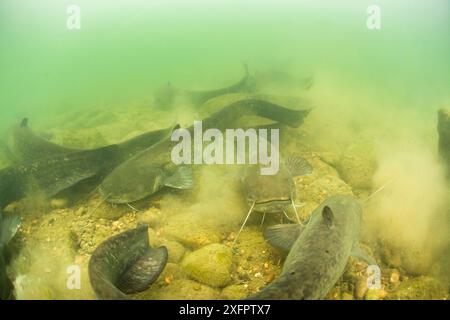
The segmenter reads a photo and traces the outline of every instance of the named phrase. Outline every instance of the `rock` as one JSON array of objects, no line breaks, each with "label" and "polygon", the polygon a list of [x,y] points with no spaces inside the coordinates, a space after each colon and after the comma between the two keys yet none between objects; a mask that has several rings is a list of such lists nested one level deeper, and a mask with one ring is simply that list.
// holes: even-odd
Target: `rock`
[{"label": "rock", "polygon": [[156,208],[151,208],[143,212],[138,212],[137,217],[138,222],[146,223],[147,224],[151,227],[155,227],[159,225],[162,221],[162,216],[161,211]]},{"label": "rock", "polygon": [[368,289],[365,295],[365,300],[381,300],[385,298],[387,294],[385,290],[381,289]]},{"label": "rock", "polygon": [[341,294],[341,300],[353,300],[353,295],[347,292],[345,292]]},{"label": "rock", "polygon": [[[309,176],[307,175],[295,178],[296,186],[296,192],[298,197],[298,201],[304,205],[297,209],[300,217],[303,219],[307,218],[312,211],[317,208],[317,206],[330,196],[335,195],[353,195],[352,190],[347,184],[338,177],[334,175],[326,175],[322,176],[317,173]],[[290,209],[288,210],[291,217]]]},{"label": "rock", "polygon": [[205,221],[197,219],[185,214],[178,214],[180,215],[175,215],[168,218],[167,223],[162,229],[162,231],[165,237],[174,239],[189,248],[195,249],[212,243],[217,243],[221,241],[221,237],[220,233],[214,225],[210,225]]},{"label": "rock", "polygon": [[68,202],[67,199],[61,199],[53,198],[55,199],[51,199],[50,204],[51,207],[55,209],[59,209],[67,207]]},{"label": "rock", "polygon": [[229,283],[231,279],[232,253],[230,248],[220,244],[210,244],[186,255],[182,262],[182,265],[189,276],[202,283],[215,287],[223,287]]},{"label": "rock", "polygon": [[325,298],[325,300],[339,300],[339,299],[341,296],[341,289],[339,285],[335,285],[328,293]]},{"label": "rock", "polygon": [[123,206],[124,207],[116,206],[111,206],[108,204],[101,204],[98,208],[92,209],[90,213],[87,214],[89,214],[95,219],[97,219],[116,220],[120,218],[125,214],[131,210],[127,208]]},{"label": "rock", "polygon": [[395,291],[387,295],[386,299],[393,300],[435,300],[444,299],[448,298],[446,289],[440,282],[435,279],[431,277],[426,276],[422,276],[417,278],[412,278],[404,281],[399,285]]},{"label": "rock", "polygon": [[391,271],[389,281],[393,284],[397,284],[400,280],[400,274],[398,270],[395,269]]},{"label": "rock", "polygon": [[367,291],[367,279],[364,277],[361,276],[356,280],[354,294],[356,299],[359,300],[363,300]]},{"label": "rock", "polygon": [[249,293],[247,287],[244,285],[232,285],[225,287],[222,291],[219,298],[221,299],[230,300],[239,300],[243,299],[247,297]]},{"label": "rock", "polygon": [[162,285],[169,285],[174,281],[176,280],[187,279],[188,277],[184,270],[180,265],[173,263],[168,262],[164,268],[164,269],[158,278],[156,282]]},{"label": "rock", "polygon": [[27,275],[19,275],[14,281],[14,288],[17,301],[18,300],[52,300],[55,298],[55,294],[53,290],[42,280],[36,277],[31,276]]},{"label": "rock", "polygon": [[219,294],[217,290],[207,286],[191,280],[183,279],[175,280],[169,284],[157,290],[154,289],[153,286],[143,293],[135,296],[140,299],[153,300],[210,300],[217,299]]},{"label": "rock", "polygon": [[186,249],[179,243],[175,241],[171,240],[163,240],[157,245],[160,246],[164,246],[167,248],[168,252],[168,262],[171,262],[176,263],[180,262],[184,255],[185,255]]}]

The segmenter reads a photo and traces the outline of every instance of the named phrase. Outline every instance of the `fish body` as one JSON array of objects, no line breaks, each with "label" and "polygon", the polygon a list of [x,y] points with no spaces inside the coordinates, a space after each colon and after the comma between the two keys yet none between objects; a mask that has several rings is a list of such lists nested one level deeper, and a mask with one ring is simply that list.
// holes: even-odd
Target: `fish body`
[{"label": "fish body", "polygon": [[188,189],[192,187],[192,182],[191,171],[185,166],[177,166],[170,161],[170,151],[175,142],[165,139],[161,141],[131,158],[114,169],[102,182],[99,188],[100,195],[109,202],[118,204],[134,202],[154,193],[166,186],[184,189]]},{"label": "fish body", "polygon": [[373,264],[373,260],[361,253],[358,247],[359,230],[361,222],[362,208],[358,201],[354,197],[338,195],[328,198],[313,211],[311,221],[304,227],[295,224],[274,226],[268,229],[265,234],[266,240],[270,243],[281,248],[290,248],[281,273],[277,278],[260,292],[250,297],[250,299],[295,299],[299,300],[314,299],[323,299],[342,275],[350,256],[353,255],[365,258]]},{"label": "fish body", "polygon": [[119,160],[117,156],[119,149],[117,145],[108,146],[96,149],[41,158],[35,160],[22,163],[0,170],[0,203],[6,205],[14,201],[19,200],[27,195],[31,190],[38,190],[48,197],[53,196],[59,192],[72,186],[81,181],[97,175],[104,174],[111,170],[118,164]]},{"label": "fish body", "polygon": [[34,190],[38,190],[48,197],[53,196],[59,192],[93,176],[102,176],[106,175],[122,162],[133,156],[141,150],[150,146],[173,129],[172,128],[148,132],[119,144],[115,144],[91,150],[79,150],[69,149],[52,143],[36,135],[26,127],[26,122],[22,121],[21,126],[16,127],[13,131],[8,148],[19,163],[0,170],[0,298],[9,299],[12,295],[12,285],[6,274],[6,268],[7,262],[4,253],[9,242],[16,232],[21,221],[14,216],[5,218],[2,213],[2,209],[12,202],[20,200]]},{"label": "fish body", "polygon": [[284,211],[294,203],[296,194],[293,176],[309,174],[313,170],[310,164],[304,159],[296,157],[290,157],[287,162],[281,161],[279,171],[274,175],[261,175],[259,166],[255,165],[246,168],[242,181],[245,196],[248,204],[253,207],[253,211],[263,213],[279,213]]},{"label": "fish body", "polygon": [[177,89],[169,83],[158,89],[155,93],[154,99],[157,106],[161,108],[172,108],[177,98],[180,98],[195,106],[199,106],[211,99],[226,94],[252,91],[251,77],[250,77],[247,66],[245,64],[245,74],[238,82],[227,87],[213,90],[193,91]]},{"label": "fish body", "polygon": [[[53,143],[35,133],[28,125],[28,119],[24,118],[20,123],[13,126],[9,131],[7,139],[7,149],[9,154],[13,155],[15,161],[19,163],[31,161],[42,158],[47,158],[59,155],[65,155],[73,153],[85,152],[93,149],[78,149],[70,148]],[[168,132],[173,131],[173,125],[172,127],[147,132],[117,144],[117,154],[116,158],[126,159],[135,155],[135,154],[152,145],[166,136]]]},{"label": "fish body", "polygon": [[21,162],[34,160],[38,158],[43,158],[60,154],[66,154],[83,151],[80,149],[69,148],[55,144],[41,137],[33,132],[31,128],[28,127],[28,119],[24,118],[20,123],[13,126],[9,131],[6,144],[9,152],[12,156],[15,162]]},{"label": "fish body", "polygon": [[[42,153],[51,155],[41,157],[38,150],[32,148],[21,160],[25,160],[17,164],[0,170],[0,202],[1,208],[26,196],[26,194],[34,189],[42,192],[47,197],[53,196],[59,192],[72,186],[83,180],[96,176],[105,176],[121,163],[155,143],[173,129],[170,128],[148,132],[121,143],[89,150],[85,150],[63,153],[64,148],[49,142],[44,143],[42,138],[37,137],[28,130],[22,135],[16,136],[15,140],[19,142],[15,145],[26,145],[19,141],[27,137],[35,141],[41,141]],[[33,160],[26,160],[29,156],[35,157]],[[16,151],[17,155],[24,154]],[[52,154],[52,150],[57,152]]]},{"label": "fish body", "polygon": [[167,250],[165,247],[153,248],[149,246],[148,229],[148,225],[141,225],[134,229],[126,231],[110,238],[99,245],[95,250],[90,259],[88,269],[90,282],[97,298],[108,300],[117,300],[130,299],[127,295],[144,291],[155,281],[164,268],[167,262]]},{"label": "fish body", "polygon": [[[183,165],[176,165],[172,162],[171,155],[172,149],[178,142],[171,141],[170,134],[167,137],[123,163],[112,171],[99,187],[100,194],[110,203],[127,203],[137,201],[153,194],[164,187],[169,187],[183,189],[192,189],[192,173],[191,166]],[[291,110],[266,101],[251,99],[246,99],[235,102],[201,121],[203,130],[214,128],[221,130],[234,127],[233,123],[244,116],[258,116],[266,118],[294,127],[299,126],[310,110]],[[186,129],[193,135],[194,125]]]}]

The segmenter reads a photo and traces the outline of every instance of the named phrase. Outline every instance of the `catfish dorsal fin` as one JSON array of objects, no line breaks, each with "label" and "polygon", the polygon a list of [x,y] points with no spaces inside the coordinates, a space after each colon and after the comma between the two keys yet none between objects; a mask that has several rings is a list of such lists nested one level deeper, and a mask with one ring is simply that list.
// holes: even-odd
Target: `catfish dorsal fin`
[{"label": "catfish dorsal fin", "polygon": [[28,123],[28,117],[27,119],[26,117],[22,119],[20,123],[20,127],[27,127]]},{"label": "catfish dorsal fin", "polygon": [[326,227],[332,228],[334,224],[334,214],[330,207],[328,206],[324,206],[324,207],[322,210],[322,216],[324,223],[328,226]]},{"label": "catfish dorsal fin", "polygon": [[298,156],[294,155],[289,155],[285,162],[287,168],[291,174],[291,175],[296,176],[300,176],[312,173],[313,169],[309,162],[302,158]]},{"label": "catfish dorsal fin", "polygon": [[180,124],[176,123],[178,124],[174,124],[172,127],[172,131],[173,133],[176,129],[177,130],[181,128]]}]

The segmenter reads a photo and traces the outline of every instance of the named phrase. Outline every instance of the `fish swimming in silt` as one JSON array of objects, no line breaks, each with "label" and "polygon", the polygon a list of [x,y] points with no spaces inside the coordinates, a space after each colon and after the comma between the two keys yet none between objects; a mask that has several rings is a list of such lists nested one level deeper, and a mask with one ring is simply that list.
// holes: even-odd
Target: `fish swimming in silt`
[{"label": "fish swimming in silt", "polygon": [[[180,189],[189,189],[193,187],[192,166],[184,165],[175,165],[171,159],[171,151],[177,143],[171,140],[169,135],[167,138],[159,142],[125,162],[113,170],[104,180],[99,188],[100,194],[110,203],[129,203],[140,200],[153,194],[164,187],[168,187]],[[245,99],[231,104],[214,114],[202,120],[203,131],[213,127],[222,130],[235,127],[234,122],[244,116],[260,116],[293,127],[298,127],[311,110],[292,110],[265,101],[252,99]],[[186,129],[193,133],[193,126]]]},{"label": "fish swimming in silt", "polygon": [[95,250],[90,259],[88,269],[90,282],[97,298],[108,300],[117,300],[130,299],[127,295],[144,291],[155,281],[166,265],[168,256],[166,247],[153,248],[149,246],[148,229],[148,225],[141,225],[136,228],[119,234],[108,239],[99,245]]},{"label": "fish swimming in silt", "polygon": [[[72,186],[83,180],[96,176],[105,176],[115,167],[140,151],[145,149],[171,132],[173,128],[170,128],[148,132],[119,144],[115,144],[95,149],[72,152],[66,154],[58,152],[54,156],[39,157],[39,152],[30,152],[27,156],[35,155],[36,159],[19,163],[19,164],[0,170],[0,203],[4,204],[5,206],[26,196],[29,191],[36,189],[42,192],[45,196],[49,197],[53,196],[59,192]],[[42,151],[44,154],[48,151],[55,150],[57,145],[54,145],[49,142],[46,146],[51,146],[47,149],[44,147]]]},{"label": "fish swimming in silt", "polygon": [[177,89],[175,88],[169,83],[155,92],[154,102],[160,108],[169,108],[173,106],[177,98],[180,98],[195,106],[199,106],[211,99],[223,95],[231,93],[248,92],[252,92],[252,84],[247,65],[244,65],[245,73],[241,80],[234,84],[227,87],[213,90],[197,91],[192,91]]},{"label": "fish swimming in silt", "polygon": [[286,212],[291,206],[296,216],[297,223],[301,224],[296,208],[295,200],[296,194],[295,183],[292,177],[310,174],[313,170],[312,166],[304,159],[296,156],[289,156],[286,161],[281,161],[279,171],[274,175],[261,175],[259,165],[252,165],[246,167],[242,180],[243,190],[248,204],[250,208],[242,225],[234,241],[235,244],[237,240],[252,212],[258,212],[263,214],[263,222],[266,213],[272,214],[283,213],[289,218]]},{"label": "fish swimming in silt", "polygon": [[[28,125],[28,119],[24,118],[19,124],[15,125],[11,128],[7,137],[7,145],[8,153],[13,155],[15,161],[20,163],[53,156],[86,151],[90,149],[80,149],[70,148],[50,142],[49,140],[43,138],[35,133]],[[150,146],[165,137],[166,133],[174,130],[175,125],[167,128],[151,131],[138,135],[123,142],[117,144],[121,154],[124,158],[129,157]]]},{"label": "fish swimming in silt", "polygon": [[34,133],[28,126],[28,119],[24,118],[20,123],[13,126],[9,131],[6,144],[9,152],[12,156],[15,162],[23,162],[60,154],[67,154],[82,151],[81,149],[68,148],[51,142]]},{"label": "fish swimming in silt", "polygon": [[[49,197],[53,196],[59,192],[93,176],[102,176],[107,174],[116,166],[138,152],[150,146],[173,130],[169,128],[145,133],[121,143],[95,149],[64,153],[60,152],[63,148],[44,140],[36,139],[34,135],[29,132],[25,134],[16,136],[16,144],[10,146],[16,146],[17,155],[21,158],[35,157],[36,159],[23,162],[0,170],[0,211],[9,204],[25,197],[34,190],[39,190],[44,196]],[[3,217],[0,221],[1,232],[0,237],[0,283],[5,282],[0,292],[2,297],[11,296],[9,282],[4,271],[7,265],[2,252],[14,234],[20,222],[17,218],[7,218]],[[26,154],[18,150],[26,151],[19,146],[25,146],[26,142],[22,143],[21,140],[28,137],[38,142],[42,150],[31,147]],[[41,153],[47,155],[42,158]]]},{"label": "fish swimming in silt", "polygon": [[323,299],[342,275],[344,271],[350,256],[355,256],[366,261],[371,265],[375,264],[374,260],[359,249],[359,233],[361,221],[362,209],[357,199],[349,196],[338,195],[328,198],[313,211],[310,222],[305,226],[294,224],[278,225],[268,228],[264,235],[267,242],[278,248],[289,251],[280,276],[259,292],[249,297],[249,299],[274,299],[287,300],[295,299],[300,300]]}]

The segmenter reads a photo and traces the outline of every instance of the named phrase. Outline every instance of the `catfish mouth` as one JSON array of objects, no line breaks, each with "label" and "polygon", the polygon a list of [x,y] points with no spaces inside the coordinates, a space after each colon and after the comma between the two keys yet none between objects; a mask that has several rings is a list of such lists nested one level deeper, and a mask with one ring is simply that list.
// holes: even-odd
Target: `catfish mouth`
[{"label": "catfish mouth", "polygon": [[292,205],[291,199],[287,197],[285,198],[277,198],[259,201],[255,202],[254,210],[258,212],[275,213],[283,212],[284,209],[288,206]]}]

